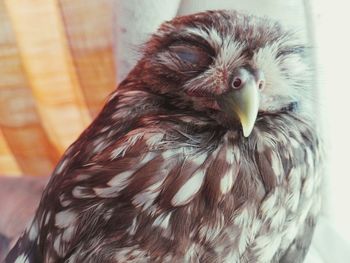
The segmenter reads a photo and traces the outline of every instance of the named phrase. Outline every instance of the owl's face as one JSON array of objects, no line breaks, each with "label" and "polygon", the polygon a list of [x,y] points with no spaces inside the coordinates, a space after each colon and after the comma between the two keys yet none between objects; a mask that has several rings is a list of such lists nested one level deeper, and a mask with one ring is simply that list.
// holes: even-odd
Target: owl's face
[{"label": "owl's face", "polygon": [[142,65],[142,78],[147,87],[156,93],[171,97],[176,107],[190,109],[199,112],[205,112],[224,125],[241,125],[245,136],[250,134],[258,115],[292,109],[291,104],[301,106],[308,103],[307,91],[308,87],[308,68],[304,61],[303,46],[299,44],[291,33],[283,31],[279,24],[263,19],[242,15],[232,11],[217,11],[202,13],[178,18],[164,24],[145,46],[144,56],[139,65]]}]

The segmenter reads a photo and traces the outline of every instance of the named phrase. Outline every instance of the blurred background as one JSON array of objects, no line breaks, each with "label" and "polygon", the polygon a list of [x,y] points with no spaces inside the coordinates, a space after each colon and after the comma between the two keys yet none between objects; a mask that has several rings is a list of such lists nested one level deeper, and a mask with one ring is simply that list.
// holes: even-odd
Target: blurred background
[{"label": "blurred background", "polygon": [[348,5],[346,0],[222,0],[216,1],[200,0],[0,0],[0,256],[22,230],[32,215],[48,177],[66,148],[72,143],[99,112],[109,94],[126,75],[138,59],[137,47],[149,37],[163,21],[172,19],[176,15],[188,14],[209,9],[233,9],[262,16],[268,16],[297,31],[302,39],[314,48],[314,59],[317,76],[315,83],[315,94],[319,121],[326,138],[327,168],[325,183],[325,200],[324,211],[309,260],[313,262],[347,262],[350,256],[350,218],[349,208],[350,194],[349,150],[350,146],[350,91],[349,76],[350,46]]}]

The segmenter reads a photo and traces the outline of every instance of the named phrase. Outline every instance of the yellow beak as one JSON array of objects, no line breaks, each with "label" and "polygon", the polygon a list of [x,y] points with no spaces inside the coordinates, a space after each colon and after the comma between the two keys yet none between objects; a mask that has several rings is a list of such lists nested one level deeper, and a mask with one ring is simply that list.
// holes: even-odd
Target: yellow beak
[{"label": "yellow beak", "polygon": [[252,79],[251,79],[245,83],[242,88],[237,90],[233,90],[226,94],[221,97],[218,101],[219,104],[226,113],[229,118],[237,119],[237,117],[240,122],[243,130],[243,134],[246,138],[251,134],[258,114],[259,106],[259,90],[256,82]]}]

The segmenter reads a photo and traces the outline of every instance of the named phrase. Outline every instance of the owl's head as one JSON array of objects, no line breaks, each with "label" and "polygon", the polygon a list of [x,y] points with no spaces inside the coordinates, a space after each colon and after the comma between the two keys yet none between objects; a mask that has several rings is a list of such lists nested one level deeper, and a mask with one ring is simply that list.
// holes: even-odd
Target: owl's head
[{"label": "owl's head", "polygon": [[305,58],[304,47],[297,40],[292,33],[283,30],[279,24],[266,19],[243,15],[233,11],[209,11],[207,12],[176,18],[169,22],[164,23],[146,44],[144,50],[144,55],[138,65],[138,74],[145,86],[153,92],[170,98],[168,102],[179,108],[188,109],[198,112],[205,112],[224,125],[241,125],[245,136],[250,134],[258,115],[294,110],[296,105],[308,104],[309,73]]}]

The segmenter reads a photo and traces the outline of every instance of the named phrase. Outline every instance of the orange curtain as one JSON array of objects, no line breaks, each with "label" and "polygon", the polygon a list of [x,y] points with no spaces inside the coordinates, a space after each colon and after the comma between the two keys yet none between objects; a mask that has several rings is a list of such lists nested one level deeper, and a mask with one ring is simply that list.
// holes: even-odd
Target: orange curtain
[{"label": "orange curtain", "polygon": [[113,15],[112,0],[6,0],[0,2],[0,175],[49,175],[64,150],[68,147],[99,112],[107,95],[116,87],[116,72],[113,51],[114,46],[113,37]]}]

